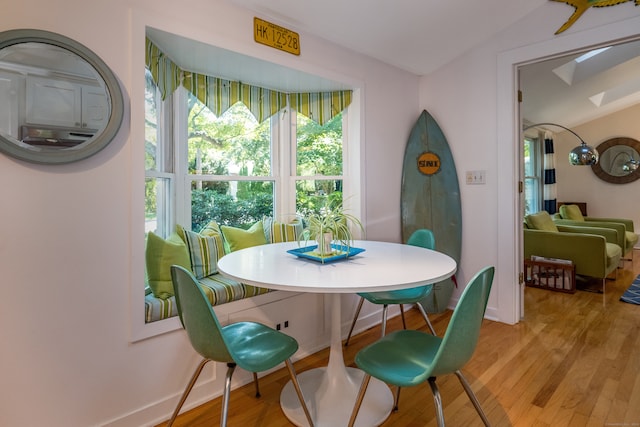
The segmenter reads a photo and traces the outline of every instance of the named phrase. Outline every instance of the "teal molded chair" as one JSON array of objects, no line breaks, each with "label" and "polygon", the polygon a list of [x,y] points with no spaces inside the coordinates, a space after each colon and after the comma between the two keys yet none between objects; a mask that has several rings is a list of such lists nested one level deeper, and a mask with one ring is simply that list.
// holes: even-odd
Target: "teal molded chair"
[{"label": "teal molded chair", "polygon": [[298,342],[291,337],[259,323],[251,322],[239,322],[222,327],[219,323],[214,311],[207,298],[192,273],[182,267],[173,265],[171,271],[179,316],[194,349],[204,358],[198,366],[184,392],[168,424],[172,425],[204,366],[211,360],[228,364],[222,405],[221,426],[226,426],[232,375],[237,366],[253,373],[256,386],[256,396],[260,397],[256,373],[268,370],[284,362],[288,369],[295,389],[310,426],[314,426],[306,405],[290,358],[298,349]]},{"label": "teal molded chair", "polygon": [[442,338],[416,330],[402,330],[393,332],[358,352],[355,359],[356,365],[365,372],[361,387],[348,425],[353,427],[371,376],[398,387],[394,405],[397,410],[400,387],[414,386],[428,381],[434,398],[438,426],[444,426],[444,417],[441,399],[436,382],[436,377],[445,374],[455,373],[485,425],[490,426],[489,422],[469,384],[461,372],[462,367],[468,362],[474,353],[493,280],[495,267],[485,267],[472,278],[460,297],[444,336]]},{"label": "teal molded chair", "polygon": [[[415,304],[420,311],[433,335],[437,335],[420,301],[433,291],[433,284],[428,284],[413,288],[394,291],[363,293],[357,293],[361,298],[357,307],[345,344],[347,346],[364,302],[366,300],[374,304],[383,305],[382,327],[381,336],[385,335],[386,329],[388,305],[393,304],[399,304],[403,326],[406,330],[406,324],[403,307],[403,304]],[[418,246],[429,249],[435,249],[435,238],[431,230],[425,229],[419,229],[414,232],[407,241],[408,245]]]}]

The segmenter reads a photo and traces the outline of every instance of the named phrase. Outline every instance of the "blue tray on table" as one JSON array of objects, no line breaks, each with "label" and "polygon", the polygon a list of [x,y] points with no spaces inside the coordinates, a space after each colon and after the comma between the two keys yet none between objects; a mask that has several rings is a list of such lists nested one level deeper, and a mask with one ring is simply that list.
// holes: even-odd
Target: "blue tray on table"
[{"label": "blue tray on table", "polygon": [[349,247],[338,244],[330,244],[333,250],[332,254],[322,256],[315,251],[319,245],[308,246],[297,249],[288,250],[287,252],[301,258],[309,259],[315,261],[326,263],[332,262],[348,258],[349,257],[354,256],[365,251],[363,248]]}]

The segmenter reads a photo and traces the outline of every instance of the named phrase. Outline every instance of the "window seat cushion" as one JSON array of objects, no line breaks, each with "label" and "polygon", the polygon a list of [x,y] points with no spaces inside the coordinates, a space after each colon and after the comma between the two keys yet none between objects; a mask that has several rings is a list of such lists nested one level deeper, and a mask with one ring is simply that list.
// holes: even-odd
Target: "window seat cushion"
[{"label": "window seat cushion", "polygon": [[[225,277],[220,274],[214,274],[198,280],[201,286],[210,303],[214,306],[266,293],[272,291],[269,289],[257,287],[240,283]],[[172,317],[178,315],[175,298],[175,295],[165,299],[157,298],[152,293],[145,296],[145,322],[148,323]]]},{"label": "window seat cushion", "polygon": [[[215,220],[211,221],[198,233],[186,230],[180,225],[176,225],[176,231],[171,238],[181,244],[180,248],[183,259],[181,265],[192,270],[212,306],[219,305],[267,293],[269,289],[239,283],[218,273],[217,262],[225,253],[226,248],[237,250],[246,247],[265,244],[300,240],[303,228],[302,223],[298,218],[289,223],[278,222],[269,217],[266,217],[256,223],[247,231],[230,227],[220,227]],[[176,262],[172,259],[157,259],[158,255],[149,251],[150,247],[148,244],[146,253],[147,265],[151,262],[160,264],[165,275],[166,292],[162,293],[145,291],[145,322],[149,323],[178,315],[170,274],[170,265]],[[153,240],[168,246],[164,240],[149,233]]]}]

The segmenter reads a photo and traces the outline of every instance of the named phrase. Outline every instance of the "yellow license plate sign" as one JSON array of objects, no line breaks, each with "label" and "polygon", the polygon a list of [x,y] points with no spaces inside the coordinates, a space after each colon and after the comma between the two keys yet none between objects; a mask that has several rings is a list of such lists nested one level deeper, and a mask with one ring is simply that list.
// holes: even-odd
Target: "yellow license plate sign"
[{"label": "yellow license plate sign", "polygon": [[292,31],[261,19],[254,17],[254,40],[259,43],[296,55],[300,55],[300,42],[298,33]]}]

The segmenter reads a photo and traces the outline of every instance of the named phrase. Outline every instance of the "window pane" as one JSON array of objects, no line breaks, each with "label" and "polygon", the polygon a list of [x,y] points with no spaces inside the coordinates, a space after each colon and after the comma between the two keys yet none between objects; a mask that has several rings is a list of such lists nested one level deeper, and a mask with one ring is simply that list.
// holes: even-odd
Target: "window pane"
[{"label": "window pane", "polygon": [[538,212],[540,204],[539,201],[540,198],[538,188],[539,190],[539,180],[536,179],[526,178],[524,182],[525,186],[524,190],[525,194],[525,215],[526,215]]},{"label": "window pane", "polygon": [[147,177],[145,180],[145,232],[151,231],[163,237],[169,236],[170,188],[170,180],[166,178],[151,178]]},{"label": "window pane", "polygon": [[330,201],[336,199],[342,199],[342,180],[298,180],[296,183],[296,211],[298,215],[305,216],[311,213],[318,213]]},{"label": "window pane", "polygon": [[541,194],[542,174],[539,144],[537,139],[525,138],[523,147],[524,163],[524,183],[525,215],[537,212],[542,205]]},{"label": "window pane", "polygon": [[160,129],[159,122],[159,106],[160,96],[154,81],[149,70],[146,70],[145,76],[146,80],[145,101],[145,164],[146,170],[157,170],[158,145]]},{"label": "window pane", "polygon": [[260,125],[243,103],[237,103],[218,118],[203,104],[191,94],[189,94],[188,135],[188,169],[190,174],[218,175],[267,176],[271,175],[271,155],[270,120],[265,120]]},{"label": "window pane", "polygon": [[216,220],[219,224],[232,226],[246,229],[265,216],[273,216],[274,184],[270,181],[192,181],[191,195],[192,230],[199,231],[212,220]]},{"label": "window pane", "polygon": [[301,114],[297,114],[297,176],[313,176],[320,175],[331,176],[342,175],[343,167],[343,161],[342,152],[343,148],[342,127],[342,113],[341,113],[323,126],[321,126],[315,122]]}]

